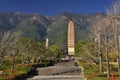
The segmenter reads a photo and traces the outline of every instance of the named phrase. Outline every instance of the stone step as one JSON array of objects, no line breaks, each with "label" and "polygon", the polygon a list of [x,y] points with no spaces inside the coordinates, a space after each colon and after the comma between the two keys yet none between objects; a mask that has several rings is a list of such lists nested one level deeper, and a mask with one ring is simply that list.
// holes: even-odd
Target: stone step
[{"label": "stone step", "polygon": [[51,67],[39,68],[36,70],[38,71],[38,75],[80,75],[81,71],[82,70],[78,67],[72,66],[55,66]]},{"label": "stone step", "polygon": [[63,60],[58,63],[54,65],[56,66],[75,66],[75,61],[73,60]]},{"label": "stone step", "polygon": [[84,80],[84,77],[80,76],[77,76],[73,75],[75,76],[71,75],[67,75],[63,76],[64,75],[60,76],[62,75],[57,75],[55,76],[36,76],[32,78],[28,78],[27,80]]}]

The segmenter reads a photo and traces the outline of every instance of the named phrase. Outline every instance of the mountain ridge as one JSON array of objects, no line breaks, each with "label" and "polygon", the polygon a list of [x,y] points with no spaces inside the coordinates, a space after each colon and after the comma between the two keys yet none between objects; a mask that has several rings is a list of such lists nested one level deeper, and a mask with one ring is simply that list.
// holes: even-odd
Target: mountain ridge
[{"label": "mountain ridge", "polygon": [[23,36],[33,38],[40,41],[45,42],[45,39],[48,38],[49,38],[50,42],[50,45],[57,45],[61,47],[66,48],[67,40],[67,27],[69,20],[71,20],[72,19],[75,25],[75,32],[76,42],[80,40],[82,40],[86,41],[88,37],[89,31],[90,26],[91,28],[91,22],[95,19],[97,15],[101,15],[101,13],[97,14],[98,13],[90,14],[80,14],[68,13],[66,12],[58,14],[54,16],[45,16],[38,14],[25,14],[17,12],[16,13],[12,12],[8,13],[1,13],[0,11],[0,33],[11,30],[14,31],[19,30],[23,31]]}]

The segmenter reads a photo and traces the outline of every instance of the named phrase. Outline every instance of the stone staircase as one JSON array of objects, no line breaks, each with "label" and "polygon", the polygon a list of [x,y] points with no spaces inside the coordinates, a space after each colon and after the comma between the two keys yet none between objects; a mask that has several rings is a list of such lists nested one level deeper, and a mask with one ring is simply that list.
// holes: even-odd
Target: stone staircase
[{"label": "stone staircase", "polygon": [[60,66],[62,67],[58,66],[52,66],[54,67],[41,68],[37,69],[38,73],[38,75],[80,75],[81,69],[77,67],[72,66],[66,67],[64,67]]},{"label": "stone staircase", "polygon": [[63,61],[62,61],[58,63],[54,66],[42,68],[38,68],[37,71],[38,71],[38,75],[81,75],[80,72],[81,74],[81,69],[79,67],[75,66],[75,64],[74,60],[65,60]]},{"label": "stone staircase", "polygon": [[41,68],[37,68],[38,74],[39,75],[32,77],[34,78],[26,79],[29,80],[84,80],[84,78],[82,74],[80,73],[82,73],[81,69],[77,66],[75,66],[75,61],[71,59],[67,59],[69,60],[63,60],[53,66]]}]

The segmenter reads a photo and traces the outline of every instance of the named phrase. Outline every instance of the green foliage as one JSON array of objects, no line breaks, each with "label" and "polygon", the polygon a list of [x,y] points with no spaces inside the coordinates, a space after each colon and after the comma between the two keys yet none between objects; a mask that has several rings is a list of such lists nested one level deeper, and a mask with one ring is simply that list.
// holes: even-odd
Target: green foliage
[{"label": "green foliage", "polygon": [[[56,62],[60,61],[63,55],[63,52],[60,50],[62,49],[57,46],[53,45],[54,46],[50,46],[47,50],[47,54],[46,52],[48,60],[50,60],[54,62]],[[49,53],[48,54],[48,52],[49,52]]]},{"label": "green foliage", "polygon": [[50,49],[52,53],[52,57],[57,59],[61,59],[63,55],[63,53],[61,49],[61,48],[58,47],[58,46],[52,45],[54,46],[50,46],[49,49]]},{"label": "green foliage", "polygon": [[19,57],[17,59],[21,60],[22,62],[26,61],[24,62],[28,61],[33,63],[36,62],[42,62],[45,63],[42,61],[48,61],[53,60],[57,61],[55,60],[60,60],[63,54],[62,49],[57,46],[51,46],[48,48],[45,47],[41,42],[35,41],[35,40],[23,37],[21,37],[21,38],[18,45],[19,45],[19,54],[18,52]]},{"label": "green foliage", "polygon": [[96,54],[95,49],[95,45],[92,43],[80,41],[81,42],[76,43],[75,48],[75,56],[80,58],[80,59],[85,61],[88,62],[92,62],[93,64],[93,62],[97,63],[97,59],[96,58],[98,54]]},{"label": "green foliage", "polygon": [[33,39],[23,37],[20,39],[19,46],[19,55],[21,55],[21,58],[26,59],[24,60],[30,61],[32,59],[34,63],[34,59],[35,60],[39,58],[43,58],[45,55],[45,53],[46,49],[43,44],[37,41],[36,41]]}]

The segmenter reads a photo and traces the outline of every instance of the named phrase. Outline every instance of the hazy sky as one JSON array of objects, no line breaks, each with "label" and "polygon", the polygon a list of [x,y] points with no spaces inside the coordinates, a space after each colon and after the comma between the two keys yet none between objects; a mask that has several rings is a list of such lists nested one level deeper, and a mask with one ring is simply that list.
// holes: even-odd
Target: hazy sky
[{"label": "hazy sky", "polygon": [[104,12],[106,8],[112,4],[114,0],[0,0],[0,12],[14,12],[29,13],[39,13],[45,15],[53,15],[64,12],[79,13],[93,13]]}]

